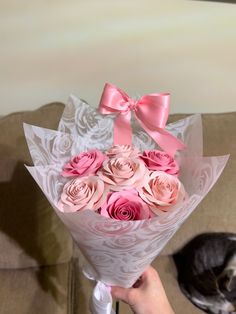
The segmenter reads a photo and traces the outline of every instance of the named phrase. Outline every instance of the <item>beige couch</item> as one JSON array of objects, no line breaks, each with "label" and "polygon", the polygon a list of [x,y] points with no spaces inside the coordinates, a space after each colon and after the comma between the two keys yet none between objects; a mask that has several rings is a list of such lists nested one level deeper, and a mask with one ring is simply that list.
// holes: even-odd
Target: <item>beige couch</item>
[{"label": "beige couch", "polygon": [[[24,163],[30,164],[31,162],[24,136],[22,126],[23,122],[53,129],[57,128],[58,121],[65,105],[58,103],[53,103],[31,112],[24,112],[16,113],[0,118],[0,314],[70,314],[75,313],[88,314],[88,298],[94,284],[84,278],[78,268],[78,259],[80,255],[67,231],[54,212],[34,181],[24,167]],[[220,179],[204,200],[176,234],[153,264],[159,272],[176,314],[202,313],[196,308],[183,296],[178,287],[175,269],[170,255],[195,235],[207,231],[227,231],[236,232],[236,199],[235,194],[236,176],[236,112],[220,114],[203,114],[204,142],[204,155],[220,155],[230,153],[231,157]],[[131,313],[127,305],[121,305],[120,314]],[[169,120],[173,121],[184,117],[184,115],[172,115]]]}]

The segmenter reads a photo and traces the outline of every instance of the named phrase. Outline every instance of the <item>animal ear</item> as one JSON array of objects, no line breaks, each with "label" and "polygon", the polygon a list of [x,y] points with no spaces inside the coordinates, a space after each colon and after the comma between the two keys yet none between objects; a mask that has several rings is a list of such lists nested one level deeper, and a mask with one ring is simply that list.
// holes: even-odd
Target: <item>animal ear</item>
[{"label": "animal ear", "polygon": [[236,290],[236,271],[232,269],[227,269],[222,273],[218,279],[217,279],[220,290],[225,290],[229,292]]}]

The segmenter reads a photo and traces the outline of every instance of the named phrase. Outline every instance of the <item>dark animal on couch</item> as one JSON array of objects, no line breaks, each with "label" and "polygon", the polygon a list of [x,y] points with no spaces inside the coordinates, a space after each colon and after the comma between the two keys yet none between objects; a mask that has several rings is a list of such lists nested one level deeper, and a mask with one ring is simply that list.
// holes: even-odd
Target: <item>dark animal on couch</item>
[{"label": "dark animal on couch", "polygon": [[230,233],[205,233],[196,237],[192,240],[179,251],[173,255],[178,274],[178,281],[182,291],[192,303],[207,313],[216,314],[223,314],[236,313],[236,234]]}]

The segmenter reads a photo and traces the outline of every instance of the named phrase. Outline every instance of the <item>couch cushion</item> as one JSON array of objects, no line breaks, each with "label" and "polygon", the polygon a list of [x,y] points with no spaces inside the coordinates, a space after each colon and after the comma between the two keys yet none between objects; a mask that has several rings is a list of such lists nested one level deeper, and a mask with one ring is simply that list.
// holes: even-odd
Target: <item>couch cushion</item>
[{"label": "couch cushion", "polygon": [[[162,254],[170,254],[179,248],[196,235],[205,232],[224,231],[231,232],[235,232],[236,228],[236,198],[235,193],[236,179],[236,112],[231,113],[209,114],[202,114],[203,124],[204,154],[206,156],[214,156],[230,154],[230,158],[222,174],[216,184],[187,220],[184,223],[169,242],[162,252]],[[184,117],[183,115],[170,115],[170,121],[178,120]]]},{"label": "couch cushion", "polygon": [[71,301],[71,292],[72,288],[71,286],[72,280],[71,282],[72,263],[59,264],[61,265],[16,270],[0,270],[0,314],[43,314],[72,314],[73,305]]},{"label": "couch cushion", "polygon": [[165,256],[160,256],[152,263],[153,267],[157,270],[159,274],[167,295],[175,313],[176,314],[181,314],[186,313],[197,314],[204,313],[191,303],[180,290],[177,280],[177,275],[175,266],[173,261],[171,257]]},{"label": "couch cushion", "polygon": [[42,126],[48,128],[56,129],[58,122],[63,110],[63,105],[58,103],[45,106],[37,110],[30,112],[15,113],[7,116],[0,119],[0,196],[0,268],[20,268],[41,265],[47,265],[66,262],[70,260],[72,255],[72,239],[68,232],[56,215],[43,194],[24,166],[24,163],[31,164],[31,159],[28,150],[23,131],[23,122]]}]

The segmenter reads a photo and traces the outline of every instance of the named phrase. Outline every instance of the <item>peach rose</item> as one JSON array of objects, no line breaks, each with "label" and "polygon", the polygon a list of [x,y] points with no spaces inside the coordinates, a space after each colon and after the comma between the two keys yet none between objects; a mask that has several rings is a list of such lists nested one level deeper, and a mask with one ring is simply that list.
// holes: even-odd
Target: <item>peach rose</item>
[{"label": "peach rose", "polygon": [[104,161],[103,166],[96,174],[106,183],[110,185],[110,189],[117,191],[124,189],[129,189],[144,185],[147,181],[149,172],[144,163],[139,159],[132,158],[118,157],[119,158],[114,158]]},{"label": "peach rose", "polygon": [[186,196],[186,193],[182,184],[178,178],[161,171],[155,171],[150,174],[149,181],[144,187],[138,189],[139,194],[142,199],[148,204],[153,212],[157,215],[159,210],[164,211],[168,211],[172,207],[177,204],[183,201]]},{"label": "peach rose", "polygon": [[111,193],[108,194],[105,203],[101,207],[100,214],[106,217],[109,217],[118,220],[139,220],[146,219],[150,218],[150,211],[148,206],[139,196],[137,190],[131,189],[133,190],[129,190]]},{"label": "peach rose", "polygon": [[144,151],[142,156],[139,157],[145,162],[145,163],[149,170],[159,171],[163,171],[169,174],[176,176],[178,176],[179,172],[179,166],[177,162],[167,153],[162,151],[157,150],[153,150],[149,151],[148,150]]},{"label": "peach rose", "polygon": [[105,152],[106,154],[109,158],[122,157],[126,157],[135,158],[139,156],[139,152],[138,149],[130,145],[115,145]]},{"label": "peach rose", "polygon": [[78,177],[67,182],[64,187],[58,205],[59,209],[63,212],[74,212],[79,211],[84,209],[88,209],[96,211],[100,207],[106,196],[107,192],[105,188],[104,182],[95,176],[91,176],[87,177]]},{"label": "peach rose", "polygon": [[61,174],[66,177],[78,176],[82,175],[95,174],[96,172],[101,166],[103,162],[107,157],[103,153],[98,150],[94,149],[96,150],[92,150],[85,152],[83,152],[73,157],[70,161],[70,162],[65,165]]}]

